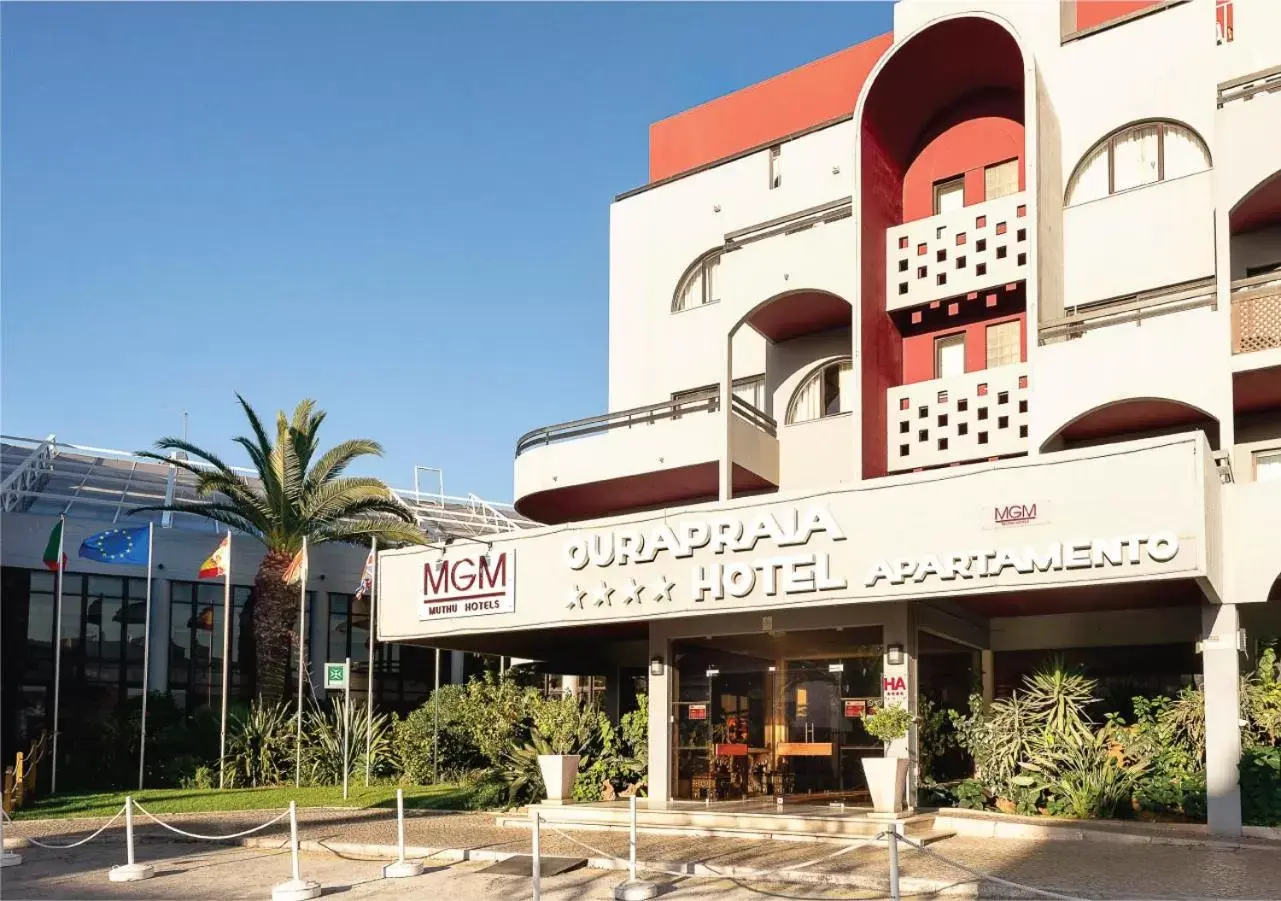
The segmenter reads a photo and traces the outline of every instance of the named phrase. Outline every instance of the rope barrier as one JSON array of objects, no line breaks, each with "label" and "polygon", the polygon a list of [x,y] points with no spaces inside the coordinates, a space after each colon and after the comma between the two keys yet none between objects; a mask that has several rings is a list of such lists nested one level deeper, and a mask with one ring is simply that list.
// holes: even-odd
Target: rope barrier
[{"label": "rope barrier", "polygon": [[145,809],[135,799],[132,804],[142,813],[156,824],[174,833],[188,837],[201,840],[218,841],[239,838],[261,831],[278,822],[289,815],[289,810],[287,809],[274,818],[263,824],[241,832],[224,835],[205,835],[186,831],[173,826],[162,821]]},{"label": "rope barrier", "polygon": [[925,846],[899,834],[898,839],[936,859],[982,880],[988,881],[1008,887],[1055,899],[1059,901],[1088,901],[1086,899],[1037,888],[994,876],[961,864],[931,850]]},{"label": "rope barrier", "polygon": [[[75,848],[87,843],[99,835],[123,816],[126,808],[123,804],[121,809],[110,820],[89,836],[81,840],[68,844],[61,845],[45,843],[30,837],[26,837],[27,841],[36,846],[52,850],[61,850]],[[6,819],[13,823],[12,819],[6,815]]]}]

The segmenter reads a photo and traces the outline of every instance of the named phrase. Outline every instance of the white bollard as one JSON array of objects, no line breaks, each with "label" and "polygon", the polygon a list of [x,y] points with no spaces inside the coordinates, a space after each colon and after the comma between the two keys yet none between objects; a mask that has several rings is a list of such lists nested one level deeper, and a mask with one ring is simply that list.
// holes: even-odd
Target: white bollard
[{"label": "white bollard", "polygon": [[540,901],[541,891],[540,831],[540,818],[537,808],[531,805],[530,809],[531,821],[531,868],[532,897],[533,901]]},{"label": "white bollard", "polygon": [[300,871],[299,844],[295,801],[290,801],[291,852],[292,862],[292,879],[272,887],[272,901],[305,901],[321,896],[321,887],[319,882],[301,879]]},{"label": "white bollard", "polygon": [[401,878],[421,875],[425,869],[420,861],[409,861],[405,859],[404,815],[403,802],[403,791],[398,788],[396,793],[397,809],[398,855],[397,861],[384,867],[384,878]]},{"label": "white bollard", "polygon": [[[3,850],[0,853],[0,868],[19,865],[23,862],[21,855],[9,849],[7,842],[12,842],[13,840],[5,838],[3,834],[3,825],[6,817],[0,812],[0,846]],[[17,842],[13,842],[16,847]]]},{"label": "white bollard", "polygon": [[637,860],[638,826],[637,797],[634,792],[630,799],[629,864],[628,869],[629,877],[627,881],[615,887],[614,894],[615,901],[648,901],[658,896],[658,886],[654,883],[639,880],[637,876]]},{"label": "white bollard", "polygon": [[132,796],[126,796],[125,803],[126,846],[127,856],[127,861],[125,865],[112,867],[109,873],[109,881],[118,882],[138,881],[151,878],[155,875],[154,868],[150,865],[136,863],[135,854],[132,811],[133,807]]}]

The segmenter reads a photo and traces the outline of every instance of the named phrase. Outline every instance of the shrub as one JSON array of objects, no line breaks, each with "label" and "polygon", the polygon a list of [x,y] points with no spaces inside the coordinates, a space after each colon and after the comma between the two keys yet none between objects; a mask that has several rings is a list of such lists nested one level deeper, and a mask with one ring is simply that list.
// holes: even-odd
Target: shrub
[{"label": "shrub", "polygon": [[546,748],[538,753],[590,755],[601,749],[601,723],[606,717],[594,707],[580,703],[574,696],[565,696],[558,699],[541,700],[534,705],[532,721],[532,731]]},{"label": "shrub", "polygon": [[1260,826],[1281,826],[1281,746],[1259,747],[1244,748],[1240,768],[1240,782],[1243,820],[1246,824]]},{"label": "shrub", "polygon": [[906,736],[912,722],[912,716],[906,707],[890,707],[886,706],[872,711],[864,720],[864,725],[868,733],[883,742],[888,743]]},{"label": "shrub", "polygon": [[295,743],[295,721],[286,704],[264,704],[256,701],[246,712],[238,713],[230,718],[227,739],[226,773],[231,786],[254,787],[281,784],[293,774]]},{"label": "shrub", "polygon": [[1128,804],[1135,787],[1148,765],[1147,758],[1128,758],[1116,742],[1111,729],[1104,728],[1084,736],[1075,735],[1045,745],[1034,754],[1031,760],[1021,762],[1022,767],[1033,774],[1030,785],[1022,779],[1015,780],[1017,785],[1026,785],[1047,795],[1049,809],[1079,818],[1113,817]]},{"label": "shrub", "polygon": [[[437,690],[428,701],[414,710],[405,719],[395,719],[392,729],[392,750],[395,764],[403,779],[415,784],[432,784],[438,762],[442,782],[460,781],[470,772],[487,765],[469,730],[469,718],[464,712],[467,702],[467,687],[460,685],[446,685]],[[439,744],[439,752],[437,761],[437,739]]]},{"label": "shrub", "polygon": [[371,721],[366,707],[358,703],[350,704],[340,697],[329,702],[315,705],[304,714],[303,778],[309,785],[340,785],[343,776],[344,754],[344,733],[351,729],[346,742],[346,759],[349,777],[365,772],[366,738],[368,729],[370,771],[372,777],[386,777],[394,771],[390,720],[386,714],[374,713]]},{"label": "shrub", "polygon": [[971,779],[962,780],[955,788],[954,792],[957,805],[962,808],[977,810],[981,810],[985,808],[990,798],[982,783],[977,779]]}]

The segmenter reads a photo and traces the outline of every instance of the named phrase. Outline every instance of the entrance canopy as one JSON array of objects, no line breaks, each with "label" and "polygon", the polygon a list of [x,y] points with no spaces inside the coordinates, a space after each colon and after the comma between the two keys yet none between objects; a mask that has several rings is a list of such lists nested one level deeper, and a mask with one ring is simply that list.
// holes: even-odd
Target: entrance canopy
[{"label": "entrance canopy", "polygon": [[[1217,517],[1207,516],[1221,489],[1204,435],[1193,433],[878,480],[821,495],[780,495],[613,518],[570,527],[552,527],[438,548],[396,550],[380,554],[379,639],[464,648],[482,643],[495,652],[493,635],[556,629],[616,630],[628,640],[644,637],[632,628],[655,620],[888,601],[933,600],[1198,579],[1221,591],[1221,572],[1207,561],[1207,548],[1216,542]],[[511,640],[513,655],[532,656],[514,645],[539,644],[539,636]]]}]

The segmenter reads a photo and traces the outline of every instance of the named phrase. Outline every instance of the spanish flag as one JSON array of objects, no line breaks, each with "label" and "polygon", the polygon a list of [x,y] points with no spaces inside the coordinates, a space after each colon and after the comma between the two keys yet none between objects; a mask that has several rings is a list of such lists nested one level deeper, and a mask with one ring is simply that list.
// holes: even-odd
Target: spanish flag
[{"label": "spanish flag", "polygon": [[283,579],[286,584],[297,584],[303,577],[307,562],[307,550],[305,540],[303,547],[293,558],[283,575]]},{"label": "spanish flag", "polygon": [[228,533],[218,547],[200,567],[198,578],[202,580],[219,578],[227,575],[229,569],[230,549],[230,533]]}]

